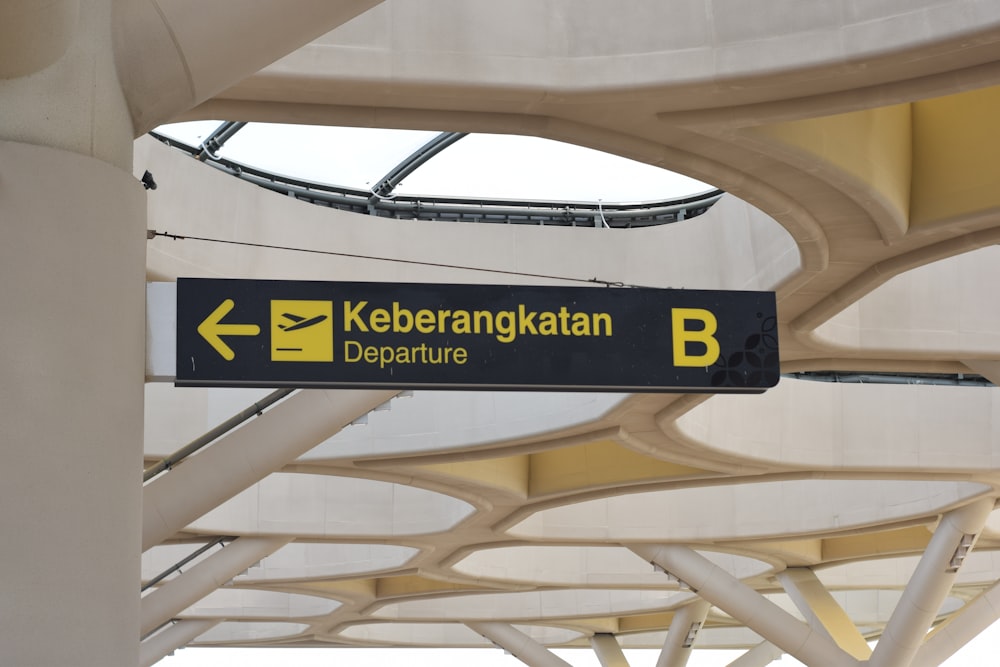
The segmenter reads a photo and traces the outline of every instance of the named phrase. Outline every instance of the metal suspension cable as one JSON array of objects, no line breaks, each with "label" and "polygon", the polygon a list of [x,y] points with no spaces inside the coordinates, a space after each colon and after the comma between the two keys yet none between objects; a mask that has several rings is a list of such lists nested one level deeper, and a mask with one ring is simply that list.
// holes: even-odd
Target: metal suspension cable
[{"label": "metal suspension cable", "polygon": [[601,285],[609,287],[621,287],[640,288],[645,286],[624,283],[620,281],[609,281],[594,277],[590,279],[559,276],[471,266],[374,256],[316,249],[238,241],[205,237],[175,234],[148,229],[147,238],[162,237],[178,240],[192,240],[233,245],[325,255],[415,265],[499,274],[505,275]]}]

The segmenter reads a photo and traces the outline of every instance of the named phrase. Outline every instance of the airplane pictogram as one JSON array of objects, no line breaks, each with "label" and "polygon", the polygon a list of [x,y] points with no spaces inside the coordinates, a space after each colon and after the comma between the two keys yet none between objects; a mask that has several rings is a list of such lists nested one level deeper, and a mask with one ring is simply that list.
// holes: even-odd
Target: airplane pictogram
[{"label": "airplane pictogram", "polygon": [[289,313],[283,313],[282,317],[287,318],[294,323],[289,325],[285,324],[277,324],[278,328],[286,332],[290,332],[306,328],[317,324],[327,319],[327,315],[320,315],[309,319]]}]

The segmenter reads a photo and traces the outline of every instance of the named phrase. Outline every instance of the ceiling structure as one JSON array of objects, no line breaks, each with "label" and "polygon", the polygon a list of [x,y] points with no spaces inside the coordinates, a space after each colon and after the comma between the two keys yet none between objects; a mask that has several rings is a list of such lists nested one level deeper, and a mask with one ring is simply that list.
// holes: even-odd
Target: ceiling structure
[{"label": "ceiling structure", "polygon": [[140,133],[170,121],[210,119],[533,135],[588,146],[684,174],[725,191],[703,214],[659,226],[482,224],[376,216],[317,205],[254,184],[147,136],[136,141],[134,169],[157,179],[148,201],[150,230],[224,242],[149,238],[146,275],[153,282],[187,276],[487,284],[498,269],[524,285],[584,280],[668,288],[775,290],[783,380],[763,395],[727,395],[307,390],[255,407],[268,391],[177,388],[152,381],[146,389],[146,466],[151,466],[248,407],[248,417],[193,456],[148,480],[143,491],[143,659],[146,665],[181,645],[504,647],[529,665],[562,665],[548,647],[583,647],[620,666],[619,647],[663,647],[662,665],[683,666],[692,649],[737,648],[747,651],[734,665],[764,665],[785,652],[810,665],[937,665],[999,616],[1000,551],[998,389],[1000,350],[1000,314],[990,288],[998,282],[1000,103],[1000,8],[989,2],[800,3],[747,9],[715,1],[597,3],[414,0],[382,3],[182,113],[158,114],[156,104],[131,110]]}]

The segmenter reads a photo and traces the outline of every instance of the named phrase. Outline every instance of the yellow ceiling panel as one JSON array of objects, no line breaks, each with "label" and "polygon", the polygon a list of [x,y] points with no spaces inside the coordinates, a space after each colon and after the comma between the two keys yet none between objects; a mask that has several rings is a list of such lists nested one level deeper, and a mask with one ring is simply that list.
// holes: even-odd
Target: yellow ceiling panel
[{"label": "yellow ceiling panel", "polygon": [[537,453],[530,456],[530,473],[529,492],[532,497],[641,481],[713,474],[708,471],[651,458],[635,452],[610,439]]}]

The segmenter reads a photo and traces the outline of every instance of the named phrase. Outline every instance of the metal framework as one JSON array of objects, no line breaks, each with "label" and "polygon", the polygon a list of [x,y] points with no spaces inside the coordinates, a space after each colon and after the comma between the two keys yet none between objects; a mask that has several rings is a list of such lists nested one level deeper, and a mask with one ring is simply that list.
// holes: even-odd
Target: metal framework
[{"label": "metal framework", "polygon": [[468,134],[451,132],[441,133],[398,163],[370,190],[366,190],[293,178],[224,158],[217,154],[225,142],[245,126],[245,122],[226,121],[215,130],[198,146],[192,146],[155,132],[151,136],[168,145],[183,151],[220,170],[264,188],[313,204],[371,216],[409,220],[421,220],[576,227],[636,228],[672,223],[695,217],[707,211],[725,193],[717,189],[677,199],[622,203],[500,199],[393,194],[394,189],[404,178]]}]

